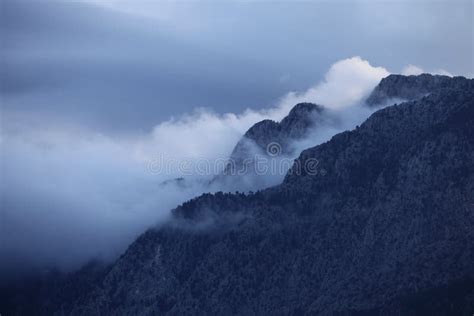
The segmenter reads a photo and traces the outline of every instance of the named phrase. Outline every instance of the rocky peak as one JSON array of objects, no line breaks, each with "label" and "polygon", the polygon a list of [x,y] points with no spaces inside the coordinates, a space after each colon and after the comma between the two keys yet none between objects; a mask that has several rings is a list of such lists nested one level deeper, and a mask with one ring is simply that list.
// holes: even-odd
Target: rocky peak
[{"label": "rocky peak", "polygon": [[319,105],[311,103],[299,103],[293,107],[293,108],[286,117],[282,120],[280,124],[281,130],[285,135],[285,136],[293,139],[297,139],[305,136],[309,129],[315,125],[317,121],[317,116],[323,112],[323,107]]},{"label": "rocky peak", "polygon": [[[232,152],[228,163],[224,170],[223,174],[228,175],[235,174],[237,170],[254,170],[248,167],[248,163],[254,160],[257,155],[263,155],[272,158],[282,155],[289,155],[293,154],[292,143],[307,136],[309,132],[317,123],[318,117],[323,111],[323,107],[319,105],[310,103],[300,103],[295,105],[286,117],[280,122],[276,122],[272,120],[263,120],[253,125],[244,135],[234,148]],[[247,175],[249,172],[245,172],[241,175]],[[222,180],[221,176],[216,177]],[[236,178],[231,181],[236,182]]]},{"label": "rocky peak", "polygon": [[283,122],[286,118],[304,115],[312,112],[315,111],[321,112],[324,108],[322,106],[317,104],[307,102],[303,102],[295,105],[290,111],[287,117],[286,117],[281,121]]},{"label": "rocky peak", "polygon": [[463,77],[453,77],[438,75],[422,74],[417,76],[391,75],[381,80],[381,81],[366,100],[367,105],[374,106],[386,103],[392,99],[397,100],[414,100],[445,88],[465,89],[469,80]]},{"label": "rocky peak", "polygon": [[235,158],[235,154],[242,153],[242,146],[250,141],[256,145],[265,152],[266,148],[270,143],[275,142],[282,146],[282,151],[286,152],[290,150],[288,146],[290,142],[297,140],[307,135],[310,129],[314,127],[317,122],[317,118],[323,111],[323,107],[319,105],[311,103],[300,103],[295,105],[289,113],[281,122],[277,122],[270,120],[264,120],[255,124],[245,133],[243,138],[236,146],[231,157]]},{"label": "rocky peak", "polygon": [[281,131],[281,127],[279,123],[272,120],[267,119],[259,122],[255,124],[244,134],[244,138],[252,140],[261,148],[265,148],[268,143],[273,141],[278,138]]},{"label": "rocky peak", "polygon": [[218,181],[226,186],[230,185],[235,188],[240,188],[240,182],[244,188],[248,188],[249,180],[244,178],[247,176],[252,176],[252,187],[256,189],[267,187],[269,184],[266,179],[255,174],[257,157],[265,157],[269,158],[268,163],[280,158],[296,154],[292,144],[296,141],[300,140],[307,136],[312,129],[316,126],[321,119],[324,109],[322,106],[311,103],[300,103],[295,105],[286,117],[280,122],[276,122],[272,120],[263,120],[253,125],[244,135],[235,146],[223,173],[214,178],[211,183]]}]

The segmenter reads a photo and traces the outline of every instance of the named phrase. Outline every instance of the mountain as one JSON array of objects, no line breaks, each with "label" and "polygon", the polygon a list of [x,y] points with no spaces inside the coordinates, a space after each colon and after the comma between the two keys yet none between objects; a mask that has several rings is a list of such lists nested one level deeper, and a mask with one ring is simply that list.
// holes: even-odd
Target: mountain
[{"label": "mountain", "polygon": [[470,86],[470,82],[463,77],[452,77],[439,75],[423,74],[416,76],[412,76],[394,75],[392,74],[383,79],[367,99],[367,104],[373,106],[387,103],[394,100],[396,101],[400,101],[414,100],[440,90],[449,88],[460,89],[468,89]]},{"label": "mountain", "polygon": [[[268,174],[259,174],[256,160],[268,167],[271,163],[282,159],[295,158],[299,153],[298,148],[293,146],[296,142],[309,136],[319,124],[335,121],[322,106],[311,103],[299,103],[294,106],[286,117],[279,122],[271,120],[263,120],[253,125],[242,137],[234,148],[222,172],[211,179],[206,187],[225,189],[233,191],[238,190],[260,189],[272,185],[276,181],[281,181],[281,177],[274,179],[269,179]],[[177,178],[162,182],[161,185],[174,185],[180,187],[191,186],[190,180],[185,178]],[[200,180],[199,185],[207,185]]]},{"label": "mountain", "polygon": [[233,151],[230,158],[234,160],[249,158],[249,154],[247,148],[248,142],[252,142],[257,147],[264,153],[271,155],[275,154],[268,146],[273,143],[278,144],[281,148],[279,154],[292,154],[291,144],[298,140],[307,136],[311,129],[315,128],[323,118],[324,107],[311,103],[300,103],[295,105],[286,117],[279,123],[271,120],[264,120],[257,123],[250,128],[236,146]]},{"label": "mountain", "polygon": [[[303,151],[279,185],[251,194],[206,194],[185,203],[172,211],[172,220],[141,235],[122,256],[93,281],[88,290],[63,304],[52,303],[42,310],[44,314],[100,315],[157,315],[206,314],[271,315],[472,315],[474,305],[474,80],[456,77],[456,82],[413,100],[379,110],[356,129],[338,134],[329,141]],[[54,295],[48,302],[56,302]]]},{"label": "mountain", "polygon": [[294,106],[286,117],[279,122],[268,120],[261,121],[253,125],[243,136],[234,148],[222,173],[214,178],[210,183],[220,183],[223,187],[227,188],[231,187],[235,189],[261,189],[282,180],[276,174],[274,178],[269,177],[268,173],[262,174],[261,170],[266,170],[271,167],[272,163],[278,162],[282,159],[294,159],[299,153],[299,149],[295,144],[299,141],[307,137],[321,124],[333,120],[327,112],[322,106],[311,103],[299,103]]}]

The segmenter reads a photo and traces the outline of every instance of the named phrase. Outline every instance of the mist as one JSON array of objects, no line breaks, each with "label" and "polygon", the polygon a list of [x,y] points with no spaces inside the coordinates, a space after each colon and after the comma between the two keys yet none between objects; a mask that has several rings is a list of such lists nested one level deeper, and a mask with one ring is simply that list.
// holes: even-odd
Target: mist
[{"label": "mist", "polygon": [[[55,267],[65,271],[75,269],[94,258],[108,261],[114,259],[144,230],[164,222],[169,218],[171,209],[183,202],[206,191],[253,190],[277,184],[283,179],[285,170],[277,174],[260,175],[260,181],[249,178],[238,187],[215,183],[211,186],[203,185],[219,172],[235,145],[249,127],[263,119],[281,120],[298,101],[323,103],[341,123],[320,126],[311,133],[311,137],[295,144],[296,152],[327,140],[335,133],[354,126],[369,115],[371,110],[361,105],[364,98],[388,71],[380,67],[374,67],[358,56],[335,63],[328,71],[323,81],[306,91],[287,93],[274,107],[258,110],[248,109],[241,113],[218,114],[205,109],[198,109],[191,113],[159,123],[150,132],[104,134],[79,125],[51,124],[47,121],[42,125],[24,125],[13,122],[4,124],[1,131],[1,178],[2,226],[1,271],[7,275],[13,270],[40,270]],[[174,183],[165,186],[161,183],[179,177],[192,180],[185,186]],[[196,166],[204,162],[208,165],[204,172]]]}]

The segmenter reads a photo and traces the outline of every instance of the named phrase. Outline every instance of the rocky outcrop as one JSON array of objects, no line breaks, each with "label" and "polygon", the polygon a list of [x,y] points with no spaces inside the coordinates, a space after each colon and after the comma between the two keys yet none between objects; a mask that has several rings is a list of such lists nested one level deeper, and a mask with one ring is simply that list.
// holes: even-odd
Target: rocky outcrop
[{"label": "rocky outcrop", "polygon": [[464,89],[468,88],[469,84],[464,77],[451,77],[439,75],[422,74],[417,76],[390,75],[382,80],[366,100],[367,104],[373,106],[386,104],[392,101],[404,101],[417,99],[439,90],[448,88],[455,89]]}]

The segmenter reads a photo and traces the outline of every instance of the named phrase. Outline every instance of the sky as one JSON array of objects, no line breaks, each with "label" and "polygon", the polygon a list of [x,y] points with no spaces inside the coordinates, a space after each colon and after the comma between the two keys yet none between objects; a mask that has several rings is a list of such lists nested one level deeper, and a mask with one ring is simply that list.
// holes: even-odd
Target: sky
[{"label": "sky", "polygon": [[469,75],[473,74],[473,1],[307,1],[303,2],[265,1],[157,1],[97,0],[70,1],[64,0],[4,0],[1,4],[2,74],[1,95],[4,120],[20,122],[80,124],[104,131],[148,130],[161,121],[190,112],[198,106],[222,113],[269,107],[290,91],[303,91],[320,80],[331,64],[345,58],[360,56],[375,65],[382,66],[397,74],[410,64],[428,71],[444,70],[455,75]]},{"label": "sky", "polygon": [[[194,1],[2,0],[1,4],[0,115],[0,279],[15,269],[31,270],[55,267],[70,271],[93,258],[114,259],[144,230],[168,219],[170,210],[186,200],[209,190],[200,185],[201,175],[191,173],[192,183],[189,187],[164,187],[159,184],[184,174],[175,168],[159,174],[153,168],[158,158],[166,163],[206,161],[212,163],[228,157],[236,143],[249,127],[263,119],[281,120],[297,102],[313,102],[324,105],[341,123],[337,126],[323,126],[297,145],[304,149],[326,141],[335,134],[358,125],[374,111],[363,106],[363,100],[381,79],[392,73],[414,75],[425,72],[473,77],[473,1],[309,1],[303,2],[249,1],[227,2]],[[268,180],[265,185],[279,184],[284,173]]]}]

